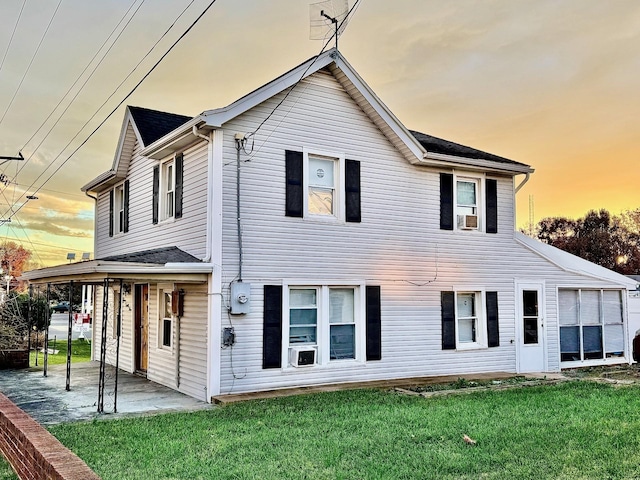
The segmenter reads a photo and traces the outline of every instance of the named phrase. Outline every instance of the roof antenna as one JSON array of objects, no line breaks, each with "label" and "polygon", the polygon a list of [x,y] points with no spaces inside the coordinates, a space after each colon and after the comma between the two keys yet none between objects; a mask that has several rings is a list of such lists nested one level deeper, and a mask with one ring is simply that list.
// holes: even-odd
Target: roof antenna
[{"label": "roof antenna", "polygon": [[348,0],[326,0],[319,2],[310,4],[310,40],[327,40],[330,36],[335,36],[335,50],[338,51],[338,39],[346,27],[347,21],[345,20],[349,11]]}]

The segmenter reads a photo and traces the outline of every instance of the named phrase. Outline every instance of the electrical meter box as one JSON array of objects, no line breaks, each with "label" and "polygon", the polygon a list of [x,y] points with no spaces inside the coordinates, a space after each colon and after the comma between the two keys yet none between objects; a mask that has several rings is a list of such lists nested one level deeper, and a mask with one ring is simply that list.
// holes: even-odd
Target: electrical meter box
[{"label": "electrical meter box", "polygon": [[230,305],[230,313],[235,315],[240,314],[246,314],[250,313],[250,297],[251,283],[235,282],[231,284]]}]

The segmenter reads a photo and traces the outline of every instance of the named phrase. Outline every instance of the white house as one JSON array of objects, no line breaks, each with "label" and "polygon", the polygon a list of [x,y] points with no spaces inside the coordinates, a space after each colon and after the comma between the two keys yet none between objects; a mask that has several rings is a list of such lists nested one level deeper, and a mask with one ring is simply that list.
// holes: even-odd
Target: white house
[{"label": "white house", "polygon": [[[515,193],[534,170],[527,165],[407,129],[378,98],[338,51],[332,50],[307,61],[228,106],[187,117],[134,107],[127,108],[112,168],[82,188],[96,199],[95,260],[28,272],[25,277],[35,283],[75,282],[96,284],[94,345],[113,344],[118,336],[117,319],[121,313],[119,367],[203,400],[224,394],[346,382],[485,372],[550,372],[569,367],[631,362],[627,297],[637,282],[515,233]],[[105,361],[115,363],[114,349],[105,348]]]}]

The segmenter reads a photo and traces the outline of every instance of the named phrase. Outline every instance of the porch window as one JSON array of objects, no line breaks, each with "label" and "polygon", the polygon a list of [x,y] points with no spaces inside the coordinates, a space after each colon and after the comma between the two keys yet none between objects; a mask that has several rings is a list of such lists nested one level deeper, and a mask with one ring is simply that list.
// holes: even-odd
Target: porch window
[{"label": "porch window", "polygon": [[622,291],[615,290],[576,289],[578,290],[562,290],[558,291],[559,306],[560,340],[561,362],[569,362],[624,357],[624,327],[623,320]]},{"label": "porch window", "polygon": [[172,304],[172,297],[171,290],[160,290],[160,321],[159,330],[160,348],[171,348],[172,344],[173,323]]}]

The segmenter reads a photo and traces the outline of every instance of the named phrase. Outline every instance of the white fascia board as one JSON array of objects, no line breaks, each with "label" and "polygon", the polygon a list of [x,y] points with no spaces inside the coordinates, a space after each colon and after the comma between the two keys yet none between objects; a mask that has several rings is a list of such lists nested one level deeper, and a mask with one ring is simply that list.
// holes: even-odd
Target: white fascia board
[{"label": "white fascia board", "polygon": [[425,149],[420,143],[380,99],[346,60],[343,56],[338,53],[335,62],[337,68],[339,68],[346,77],[381,118],[402,141],[413,154],[415,158],[409,158],[410,163],[419,163],[426,153]]},{"label": "white fascia board", "polygon": [[22,274],[21,279],[32,281],[45,278],[94,274],[170,274],[208,274],[213,272],[213,264],[196,262],[192,263],[178,263],[156,264],[125,262],[109,262],[94,260],[91,261],[65,265],[61,265],[25,272]]},{"label": "white fascia board", "polygon": [[126,136],[128,125],[131,124],[135,135],[137,140],[140,145],[144,145],[143,141],[136,124],[130,110],[127,106],[125,113],[124,119],[121,128],[118,145],[114,159],[112,167],[113,172],[118,170],[118,165],[121,159],[123,146]]},{"label": "white fascia board", "polygon": [[333,49],[317,57],[312,58],[295,68],[237,100],[226,107],[206,111],[201,114],[207,125],[214,128],[220,128],[225,123],[278,94],[333,62],[332,54]]},{"label": "white fascia board", "polygon": [[504,173],[518,174],[531,173],[535,171],[532,167],[524,164],[512,164],[480,159],[476,159],[436,153],[427,153],[419,164],[424,165],[437,167],[456,168],[454,167],[465,168],[479,168],[486,171],[492,171]]},{"label": "white fascia board", "polygon": [[113,169],[103,173],[88,183],[81,187],[81,191],[84,192],[94,191],[96,187],[116,177],[116,173]]},{"label": "white fascia board", "polygon": [[514,232],[514,237],[517,242],[563,270],[569,272],[601,280],[621,286],[630,290],[635,290],[637,286],[637,282],[632,279],[617,273],[610,270],[552,246],[531,238],[519,232]]}]

